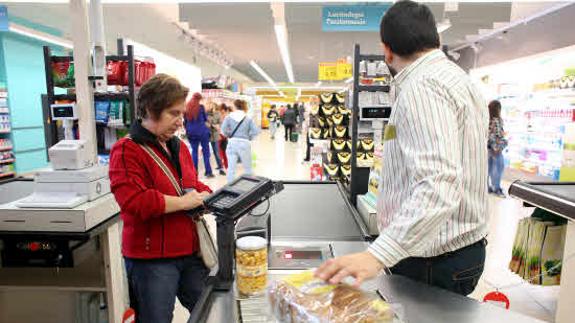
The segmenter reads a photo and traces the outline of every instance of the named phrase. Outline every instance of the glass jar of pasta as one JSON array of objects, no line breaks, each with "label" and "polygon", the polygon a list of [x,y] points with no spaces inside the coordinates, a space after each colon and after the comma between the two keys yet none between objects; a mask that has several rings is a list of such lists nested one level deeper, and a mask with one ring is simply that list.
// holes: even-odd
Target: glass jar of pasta
[{"label": "glass jar of pasta", "polygon": [[236,276],[237,286],[240,293],[245,296],[253,296],[263,294],[267,284],[268,259],[267,254],[267,240],[261,237],[253,236],[241,237],[236,242]]}]

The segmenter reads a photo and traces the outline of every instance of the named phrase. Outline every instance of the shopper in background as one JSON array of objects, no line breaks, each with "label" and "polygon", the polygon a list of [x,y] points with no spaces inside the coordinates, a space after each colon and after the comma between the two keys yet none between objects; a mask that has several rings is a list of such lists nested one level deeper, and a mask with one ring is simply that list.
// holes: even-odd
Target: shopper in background
[{"label": "shopper in background", "polygon": [[198,158],[198,153],[199,147],[201,144],[205,170],[205,176],[209,178],[214,178],[210,163],[210,132],[207,115],[204,106],[200,104],[202,97],[200,93],[194,93],[191,100],[188,102],[184,122],[188,139],[192,148],[192,156],[194,165],[196,169],[199,169]]},{"label": "shopper in background", "polygon": [[226,152],[229,163],[227,179],[228,183],[232,182],[235,178],[236,168],[239,160],[243,166],[245,174],[252,174],[252,162],[251,141],[259,134],[260,130],[255,124],[251,118],[247,116],[247,105],[245,101],[241,100],[234,100],[234,111],[229,114],[224,120],[222,127],[222,132],[228,139],[228,144]]},{"label": "shopper in background", "polygon": [[270,131],[272,140],[275,139],[275,134],[277,130],[279,119],[279,114],[276,108],[276,105],[271,105],[270,110],[267,115],[269,122]]},{"label": "shopper in background", "polygon": [[390,119],[385,132],[384,159],[382,175],[382,185],[386,189],[378,196],[378,208],[380,235],[367,251],[330,260],[317,270],[316,275],[333,283],[338,283],[347,276],[354,276],[357,284],[378,274],[386,267],[393,273],[468,296],[474,289],[484,269],[487,228],[487,156],[488,118],[483,97],[464,71],[448,59],[440,49],[440,41],[432,11],[425,5],[410,1],[398,1],[386,12],[381,22],[381,36],[385,60],[395,78],[396,96]]},{"label": "shopper in background", "polygon": [[[220,132],[219,137],[218,143],[219,149],[219,154],[225,169],[228,169],[228,161],[226,152],[228,141],[226,137]],[[231,111],[230,107],[228,107],[225,103],[221,103],[219,107],[219,110],[221,118],[219,119],[224,120],[228,116]],[[220,126],[220,131],[221,129],[221,124]]]},{"label": "shopper in background", "polygon": [[488,106],[490,119],[489,124],[488,153],[489,191],[489,193],[493,193],[501,197],[505,197],[501,187],[501,180],[504,169],[504,164],[503,151],[507,145],[507,141],[504,136],[503,121],[501,117],[501,103],[496,100],[490,102]]},{"label": "shopper in background", "polygon": [[[138,114],[143,118],[132,125],[129,137],[122,138],[113,146],[110,157],[109,175],[111,182],[111,189],[120,207],[123,222],[122,237],[122,248],[129,287],[130,305],[136,312],[136,323],[171,323],[176,299],[191,312],[205,286],[209,271],[198,254],[199,244],[195,222],[187,215],[186,211],[201,206],[205,197],[212,191],[198,180],[189,151],[183,142],[173,134],[182,126],[182,118],[186,110],[185,100],[189,91],[178,80],[165,74],[156,74],[142,86],[138,95]],[[149,147],[168,168],[174,177],[181,180],[180,185],[185,189],[194,189],[183,196],[179,196],[173,184],[151,155],[144,150],[144,145]]]},{"label": "shopper in background", "polygon": [[218,141],[220,136],[220,129],[222,121],[220,113],[218,110],[218,106],[215,102],[211,102],[208,106],[207,114],[207,118],[210,131],[210,144],[214,153],[214,157],[216,161],[218,171],[220,175],[227,175],[223,169],[222,164],[219,153]]},{"label": "shopper in background", "polygon": [[298,113],[296,109],[289,104],[288,104],[285,112],[282,119],[282,122],[284,126],[285,130],[285,141],[289,141],[290,140],[295,127],[297,122],[297,117]]},{"label": "shopper in background", "polygon": [[301,119],[302,121],[302,134],[306,139],[306,155],[304,159],[304,162],[308,162],[310,161],[311,149],[314,145],[310,142],[309,133],[310,121],[311,119],[309,115],[309,109],[306,109],[304,105],[302,104],[303,111],[303,115]]}]

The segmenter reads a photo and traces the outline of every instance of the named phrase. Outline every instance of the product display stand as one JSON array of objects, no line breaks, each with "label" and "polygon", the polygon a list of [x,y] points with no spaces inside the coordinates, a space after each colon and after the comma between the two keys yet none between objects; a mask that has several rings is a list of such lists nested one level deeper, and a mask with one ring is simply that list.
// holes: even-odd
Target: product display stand
[{"label": "product display stand", "polygon": [[575,309],[572,295],[575,295],[575,262],[570,258],[575,252],[575,183],[562,182],[560,183],[528,183],[517,181],[511,185],[509,192],[510,195],[523,201],[528,206],[533,206],[541,208],[558,215],[568,220],[565,245],[563,254],[564,256],[564,262],[561,269],[561,274],[560,289],[555,319],[557,323],[571,322],[575,314]]},{"label": "product display stand", "polygon": [[351,147],[351,143],[349,134],[350,110],[345,107],[345,96],[339,93],[326,92],[320,94],[319,99],[320,104],[310,111],[310,127],[308,134],[311,143],[318,146],[327,145],[327,152],[323,156],[322,160],[325,177],[329,180],[337,180],[345,183],[349,182]]},{"label": "product display stand", "polygon": [[[118,55],[110,55],[106,56],[106,61],[122,61],[127,62],[128,81],[127,88],[128,91],[99,93],[99,92],[94,93],[94,101],[124,101],[129,102],[129,107],[128,112],[124,111],[124,126],[128,126],[130,122],[136,118],[136,93],[134,49],[132,45],[127,46],[127,55],[124,55],[123,41],[118,38]],[[52,56],[51,50],[48,46],[44,46],[44,56],[46,80],[47,96],[46,104],[44,105],[44,109],[48,109],[47,114],[50,115],[50,106],[58,101],[63,101],[76,102],[76,94],[55,94],[55,86],[52,68],[52,63],[73,61],[73,56]],[[105,130],[106,126],[97,125],[98,149],[98,153],[105,154],[109,153],[105,146]],[[51,137],[46,139],[50,147],[59,141],[57,122],[50,122],[51,131],[47,131]]]},{"label": "product display stand", "polygon": [[[371,62],[384,60],[384,56],[380,55],[362,55],[360,52],[360,46],[356,44],[354,50],[353,83],[351,106],[352,113],[351,122],[351,138],[352,142],[351,153],[351,172],[349,189],[350,199],[353,205],[357,206],[357,196],[368,192],[368,187],[370,170],[369,159],[373,160],[373,151],[374,134],[369,141],[369,136],[364,135],[360,136],[360,131],[364,126],[362,120],[386,120],[389,116],[391,108],[378,106],[373,108],[373,115],[366,115],[363,104],[360,100],[360,93],[366,92],[371,93],[390,93],[390,86],[387,84],[363,84],[360,82],[361,72],[360,63],[367,61]],[[360,154],[366,162],[358,163],[358,155]],[[359,142],[364,138],[367,144]]]}]

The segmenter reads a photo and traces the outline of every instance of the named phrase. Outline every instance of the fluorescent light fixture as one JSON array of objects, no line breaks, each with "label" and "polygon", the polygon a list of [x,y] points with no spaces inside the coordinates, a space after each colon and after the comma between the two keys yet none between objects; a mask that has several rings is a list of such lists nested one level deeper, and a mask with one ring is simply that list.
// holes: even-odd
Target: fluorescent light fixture
[{"label": "fluorescent light fixture", "polygon": [[251,60],[250,63],[251,66],[275,89],[277,90],[277,84],[271,78],[255,61]]},{"label": "fluorescent light fixture", "polygon": [[450,19],[444,19],[444,20],[436,25],[437,31],[439,33],[441,33],[445,31],[451,27],[452,26],[449,20]]},{"label": "fluorescent light fixture", "polygon": [[53,44],[70,49],[73,49],[73,45],[72,42],[62,38],[45,33],[39,32],[33,29],[12,23],[10,23],[9,28],[10,31],[18,34],[39,40],[45,42]]},{"label": "fluorescent light fixture", "polygon": [[289,53],[287,33],[287,29],[285,25],[281,24],[282,25],[274,25],[275,32],[278,45],[280,52],[288,78],[290,83],[294,83],[294,77],[293,70]]}]

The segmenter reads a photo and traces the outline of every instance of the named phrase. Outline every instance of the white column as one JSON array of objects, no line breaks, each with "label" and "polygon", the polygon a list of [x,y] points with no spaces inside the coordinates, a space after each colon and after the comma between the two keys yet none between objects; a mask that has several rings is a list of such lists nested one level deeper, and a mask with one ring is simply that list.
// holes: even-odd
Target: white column
[{"label": "white column", "polygon": [[563,257],[566,261],[562,264],[560,288],[556,316],[556,323],[562,323],[573,322],[575,317],[575,259],[566,259],[575,252],[575,221],[569,221],[567,227],[566,239]]},{"label": "white column", "polygon": [[71,34],[74,46],[75,87],[76,91],[76,101],[79,111],[79,125],[80,139],[87,140],[88,146],[88,151],[91,152],[93,163],[97,164],[97,153],[95,117],[92,85],[88,78],[92,71],[91,54],[91,46],[89,28],[89,21],[88,17],[87,4],[85,0],[70,0],[69,6],[70,10],[71,26]]}]

